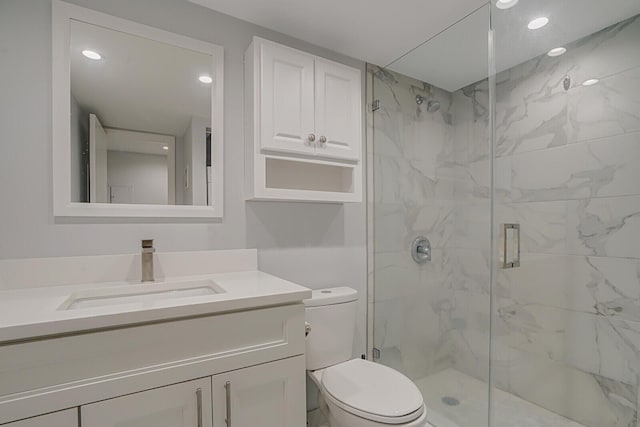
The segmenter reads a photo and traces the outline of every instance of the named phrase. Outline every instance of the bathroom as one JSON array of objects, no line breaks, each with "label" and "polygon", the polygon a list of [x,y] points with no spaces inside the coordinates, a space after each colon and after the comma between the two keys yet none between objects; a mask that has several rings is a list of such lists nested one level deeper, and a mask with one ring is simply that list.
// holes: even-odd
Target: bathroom
[{"label": "bathroom", "polygon": [[[0,424],[12,427],[125,426],[360,426],[393,425],[450,427],[509,426],[640,427],[640,228],[640,3],[636,0],[463,0],[456,2],[367,3],[224,0],[0,0],[1,149],[0,194]],[[357,405],[323,390],[323,368],[354,362],[364,370],[369,392]],[[162,197],[148,200],[142,183],[115,173],[141,158],[165,168],[151,181],[162,186]],[[350,308],[332,341],[309,315],[325,299],[328,307]],[[324,347],[338,344],[340,334],[349,355],[306,373],[314,341],[325,337]],[[115,74],[102,74],[120,57],[97,42],[107,36],[123,51],[140,47]],[[192,59],[199,69],[184,83],[171,74]]]}]

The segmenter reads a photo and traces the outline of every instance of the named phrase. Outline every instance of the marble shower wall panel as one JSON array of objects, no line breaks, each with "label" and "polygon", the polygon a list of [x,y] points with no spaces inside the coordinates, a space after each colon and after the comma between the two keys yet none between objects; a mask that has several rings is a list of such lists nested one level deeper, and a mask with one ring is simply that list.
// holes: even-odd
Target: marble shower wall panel
[{"label": "marble shower wall panel", "polygon": [[[509,391],[533,403],[574,420],[586,426],[613,427],[635,427],[635,388],[626,384],[614,382],[606,378],[579,370],[539,355],[517,350],[498,344],[494,346],[492,355],[493,377],[498,388]],[[500,411],[496,409],[496,416],[500,417]]]},{"label": "marble shower wall panel", "polygon": [[[500,74],[497,85],[497,111],[496,210],[498,223],[516,222],[521,224],[522,263],[520,268],[499,271],[496,286],[496,315],[494,325],[494,370],[499,387],[590,427],[635,427],[638,420],[638,381],[640,370],[640,53],[640,17],[635,17],[567,46],[568,53],[558,58],[540,57]],[[595,86],[582,87],[582,81],[596,77],[601,80]],[[565,76],[571,77],[572,85],[566,92],[561,83]]]},{"label": "marble shower wall panel", "polygon": [[[579,86],[569,91],[569,128],[570,142],[577,142],[590,139],[615,135],[640,130],[640,65],[633,68],[615,72],[602,78],[597,85],[585,87]],[[631,57],[640,55],[637,53]]]},{"label": "marble shower wall panel", "polygon": [[640,260],[631,258],[621,258],[539,254],[523,253],[521,268],[501,271],[498,277],[498,286],[506,291],[500,297],[509,299],[512,304],[528,304],[545,306],[563,310],[636,321],[640,321]]},{"label": "marble shower wall panel", "polygon": [[531,201],[579,199],[597,197],[634,195],[639,193],[640,169],[637,164],[640,157],[640,130],[554,148],[513,155],[511,165],[511,197],[514,202]]}]

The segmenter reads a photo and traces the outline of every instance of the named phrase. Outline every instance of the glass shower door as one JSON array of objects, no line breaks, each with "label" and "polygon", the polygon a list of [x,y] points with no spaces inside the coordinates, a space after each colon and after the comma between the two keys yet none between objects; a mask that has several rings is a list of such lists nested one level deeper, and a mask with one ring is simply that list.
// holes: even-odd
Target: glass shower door
[{"label": "glass shower door", "polygon": [[370,196],[370,224],[373,243],[370,255],[373,292],[373,356],[376,361],[395,368],[412,379],[421,391],[427,404],[429,421],[436,427],[473,427],[488,426],[489,405],[491,224],[491,145],[487,38],[489,27],[489,9],[485,6],[387,66],[369,64],[367,72],[369,104],[369,174],[373,187]]},{"label": "glass shower door", "polygon": [[[492,374],[493,380],[493,426],[637,427],[640,365],[640,166],[640,4],[637,0],[538,0],[534,1],[501,1],[492,5],[492,24],[495,32],[496,80],[495,187],[496,237],[505,224],[520,224],[521,264],[498,269],[494,289]],[[515,247],[515,239],[508,239],[507,246]]]}]

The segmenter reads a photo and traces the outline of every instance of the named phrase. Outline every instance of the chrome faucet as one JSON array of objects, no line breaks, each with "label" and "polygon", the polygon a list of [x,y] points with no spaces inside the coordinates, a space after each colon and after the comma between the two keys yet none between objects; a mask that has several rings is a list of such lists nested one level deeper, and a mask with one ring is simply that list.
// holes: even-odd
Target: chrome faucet
[{"label": "chrome faucet", "polygon": [[141,282],[154,282],[154,277],[153,254],[155,250],[153,246],[153,239],[149,239],[147,240],[142,240],[141,268],[142,276]]}]

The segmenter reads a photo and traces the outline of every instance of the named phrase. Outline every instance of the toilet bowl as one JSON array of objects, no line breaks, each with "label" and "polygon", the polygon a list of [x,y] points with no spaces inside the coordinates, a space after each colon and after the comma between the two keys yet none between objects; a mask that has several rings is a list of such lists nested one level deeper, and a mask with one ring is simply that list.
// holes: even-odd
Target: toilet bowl
[{"label": "toilet bowl", "polygon": [[314,291],[311,299],[305,300],[306,320],[311,329],[306,342],[306,358],[309,378],[316,384],[319,390],[319,408],[327,419],[330,427],[372,427],[376,426],[427,427],[427,410],[420,392],[413,382],[401,373],[383,365],[360,359],[351,359],[353,336],[355,329],[355,320],[357,292],[351,288],[341,287]]}]

